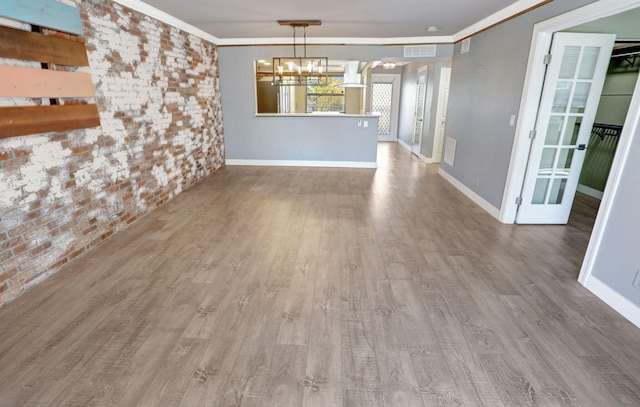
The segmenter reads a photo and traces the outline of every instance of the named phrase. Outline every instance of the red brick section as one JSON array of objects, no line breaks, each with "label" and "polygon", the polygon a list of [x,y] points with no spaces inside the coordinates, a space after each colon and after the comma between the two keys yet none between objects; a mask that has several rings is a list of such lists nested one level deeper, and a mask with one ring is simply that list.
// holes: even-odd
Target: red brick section
[{"label": "red brick section", "polygon": [[[108,0],[76,0],[84,22],[84,39],[48,30],[43,33],[86,42],[101,121],[101,128],[0,139],[0,306],[18,296],[27,288],[81,256],[86,255],[94,247],[221,167],[224,162],[223,130],[218,83],[217,49],[214,45]],[[68,103],[88,103],[85,99]]]}]

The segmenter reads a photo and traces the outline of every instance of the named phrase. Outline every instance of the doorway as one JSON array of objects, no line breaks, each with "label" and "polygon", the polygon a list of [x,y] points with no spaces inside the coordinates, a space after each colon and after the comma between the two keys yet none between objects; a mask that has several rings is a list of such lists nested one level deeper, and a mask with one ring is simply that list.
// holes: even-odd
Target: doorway
[{"label": "doorway", "polygon": [[451,72],[451,67],[442,67],[440,70],[440,76],[436,114],[436,126],[434,134],[433,155],[432,163],[437,163],[441,162],[444,136],[445,132],[447,108],[448,103]]},{"label": "doorway", "polygon": [[378,126],[378,141],[397,141],[399,97],[399,88],[401,75],[395,74],[374,74],[372,77],[372,93],[371,98],[372,110],[372,114],[379,115]]},{"label": "doorway", "polygon": [[[631,41],[627,40],[617,40],[613,51],[595,119],[584,160],[577,191],[601,201],[604,192],[617,147],[640,71],[640,42],[635,40]],[[636,14],[640,17],[640,9]],[[626,11],[625,15],[631,13]]]},{"label": "doorway", "polygon": [[[535,25],[531,45],[518,121],[506,185],[500,213],[500,220],[505,223],[513,223],[517,212],[517,198],[520,194],[524,181],[530,144],[529,133],[535,127],[546,69],[546,65],[541,63],[550,48],[553,34],[583,24],[636,9],[640,7],[640,0],[601,0]],[[621,188],[627,178],[625,172],[633,168],[629,153],[635,144],[634,138],[640,131],[640,83],[636,83],[611,170],[582,265],[578,281],[613,308],[635,324],[640,327],[639,308],[621,294],[592,275],[594,271],[601,272],[601,265],[596,271],[596,264],[604,254],[610,253],[603,248],[609,248],[604,238],[609,229],[631,223],[620,219],[614,209],[619,210],[617,196],[624,196],[626,190]],[[627,278],[626,269],[617,269]],[[611,226],[606,225],[610,219],[615,221]]]},{"label": "doorway", "polygon": [[425,66],[418,69],[417,74],[417,85],[415,109],[415,114],[414,129],[411,141],[411,152],[420,157],[422,147],[423,133],[426,123],[426,116],[425,112],[427,93],[427,86],[428,66]]}]

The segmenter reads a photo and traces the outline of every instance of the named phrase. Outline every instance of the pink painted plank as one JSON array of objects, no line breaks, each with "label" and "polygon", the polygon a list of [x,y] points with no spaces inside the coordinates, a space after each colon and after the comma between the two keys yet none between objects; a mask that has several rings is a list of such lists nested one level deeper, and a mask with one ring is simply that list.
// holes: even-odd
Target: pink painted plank
[{"label": "pink painted plank", "polygon": [[95,92],[90,74],[82,73],[50,70],[0,65],[0,97],[10,98],[15,97],[31,97],[35,98],[46,97],[54,98],[63,97],[91,97],[95,96]]}]

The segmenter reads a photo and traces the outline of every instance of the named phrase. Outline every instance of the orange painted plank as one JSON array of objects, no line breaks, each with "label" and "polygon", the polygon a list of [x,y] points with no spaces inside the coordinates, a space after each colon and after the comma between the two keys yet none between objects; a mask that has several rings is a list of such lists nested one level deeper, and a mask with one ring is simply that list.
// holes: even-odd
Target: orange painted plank
[{"label": "orange painted plank", "polygon": [[17,97],[31,97],[35,98],[46,97],[54,98],[63,97],[94,97],[95,93],[90,74],[86,73],[59,71],[11,66],[0,66],[0,97],[10,98]]},{"label": "orange painted plank", "polygon": [[86,104],[84,105],[64,105],[40,106],[0,107],[0,139],[9,137],[59,131],[67,131],[84,128],[95,127],[100,125],[98,110],[96,104]]},{"label": "orange painted plank", "polygon": [[26,31],[0,26],[0,57],[73,66],[88,66],[89,64],[84,43],[56,37],[48,36],[39,33]]}]

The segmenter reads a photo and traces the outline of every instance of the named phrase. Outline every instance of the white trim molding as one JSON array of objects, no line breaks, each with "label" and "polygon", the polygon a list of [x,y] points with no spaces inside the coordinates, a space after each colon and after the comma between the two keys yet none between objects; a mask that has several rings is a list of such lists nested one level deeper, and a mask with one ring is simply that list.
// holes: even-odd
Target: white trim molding
[{"label": "white trim molding", "polygon": [[500,210],[491,204],[479,195],[463,184],[450,174],[445,171],[441,166],[438,172],[441,176],[455,187],[466,196],[483,209],[495,218],[499,220]]},{"label": "white trim molding", "polygon": [[433,164],[435,163],[432,158],[428,158],[422,154],[420,153],[417,154],[417,155],[419,159],[421,159],[424,163],[429,164]]},{"label": "white trim molding", "polygon": [[593,188],[587,186],[582,184],[578,184],[577,189],[577,191],[594,198],[600,200],[602,200],[603,194],[603,192]]},{"label": "white trim molding", "polygon": [[462,30],[453,35],[453,42],[457,42],[478,33],[513,17],[545,4],[551,0],[519,0],[489,16]]},{"label": "white trim molding", "polygon": [[[449,44],[453,43],[453,36],[422,36],[420,37],[400,37],[378,38],[373,37],[369,38],[361,37],[309,37],[306,39],[307,45],[403,45],[426,44]],[[269,38],[229,38],[219,39],[217,44],[221,46],[271,45],[293,45],[293,37],[271,37]]]},{"label": "white trim molding", "polygon": [[397,140],[398,144],[402,147],[409,151],[410,152],[412,151],[411,146],[398,137]]},{"label": "white trim molding", "polygon": [[373,169],[377,168],[377,162],[364,162],[342,161],[322,161],[300,160],[265,160],[243,159],[226,159],[226,165],[235,166],[271,166],[294,167],[319,167],[342,168],[366,168]]},{"label": "white trim molding", "polygon": [[584,285],[585,287],[600,299],[640,329],[640,307],[628,300],[610,287],[595,277],[590,276]]},{"label": "white trim molding", "polygon": [[158,20],[201,38],[214,44],[218,44],[219,40],[218,38],[190,24],[167,13],[140,0],[114,0],[115,2]]}]

